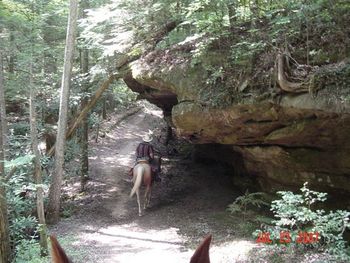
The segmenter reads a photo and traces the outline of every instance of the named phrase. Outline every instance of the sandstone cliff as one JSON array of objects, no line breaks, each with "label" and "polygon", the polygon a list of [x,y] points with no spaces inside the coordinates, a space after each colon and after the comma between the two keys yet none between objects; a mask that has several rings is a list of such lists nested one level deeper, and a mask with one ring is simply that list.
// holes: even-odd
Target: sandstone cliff
[{"label": "sandstone cliff", "polygon": [[[350,64],[347,60],[319,67],[307,68],[290,69],[285,55],[280,53],[264,54],[251,61],[243,67],[235,66],[229,71],[225,70],[228,55],[225,50],[210,50],[197,63],[193,58],[194,43],[186,43],[169,49],[154,51],[129,64],[129,69],[124,79],[129,87],[151,102],[162,108],[179,135],[186,138],[191,142],[200,145],[196,151],[204,158],[213,158],[232,165],[236,175],[250,178],[250,182],[262,189],[271,192],[283,189],[297,189],[307,180],[314,189],[330,192],[350,193],[350,107],[349,101],[350,85]],[[291,74],[297,75],[296,70],[307,72],[297,81],[291,79]]]}]

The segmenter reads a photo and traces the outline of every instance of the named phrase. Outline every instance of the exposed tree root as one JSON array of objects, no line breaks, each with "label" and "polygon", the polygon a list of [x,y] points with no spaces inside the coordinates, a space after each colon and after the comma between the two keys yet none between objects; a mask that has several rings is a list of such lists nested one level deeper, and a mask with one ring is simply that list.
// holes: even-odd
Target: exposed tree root
[{"label": "exposed tree root", "polygon": [[287,67],[288,69],[288,65],[286,65],[286,54],[280,53],[277,57],[277,82],[280,88],[284,91],[291,93],[301,93],[308,92],[309,90],[308,83],[307,81],[301,82],[292,82],[287,79],[285,72]]}]

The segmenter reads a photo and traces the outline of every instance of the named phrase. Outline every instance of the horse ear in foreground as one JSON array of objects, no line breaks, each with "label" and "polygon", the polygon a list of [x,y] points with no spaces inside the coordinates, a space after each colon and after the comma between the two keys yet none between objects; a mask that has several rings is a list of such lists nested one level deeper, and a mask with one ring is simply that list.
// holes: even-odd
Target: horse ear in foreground
[{"label": "horse ear in foreground", "polygon": [[191,258],[190,263],[210,263],[209,253],[209,249],[212,237],[211,235],[208,235],[202,242],[198,247],[195,252]]},{"label": "horse ear in foreground", "polygon": [[65,252],[55,237],[51,235],[50,238],[51,242],[52,260],[53,263],[72,263],[69,259]]},{"label": "horse ear in foreground", "polygon": [[[202,242],[198,247],[191,258],[190,263],[210,263],[209,254],[209,247],[212,239],[211,235],[208,235]],[[54,236],[50,236],[51,241],[52,255],[52,262],[55,263],[72,263],[67,256],[55,237]]]}]

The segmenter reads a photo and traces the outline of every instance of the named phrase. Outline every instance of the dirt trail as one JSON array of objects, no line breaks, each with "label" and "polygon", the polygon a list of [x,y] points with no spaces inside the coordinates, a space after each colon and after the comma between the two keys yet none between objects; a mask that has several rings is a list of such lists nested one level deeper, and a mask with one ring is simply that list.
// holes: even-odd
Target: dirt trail
[{"label": "dirt trail", "polygon": [[[135,148],[140,141],[142,135],[151,130],[160,133],[160,129],[165,125],[161,117],[160,111],[148,105],[147,107],[125,120],[114,129],[109,129],[107,135],[97,143],[91,142],[90,147],[90,170],[91,180],[88,184],[86,195],[75,195],[72,201],[75,209],[73,216],[63,220],[50,231],[56,234],[70,255],[74,262],[111,262],[115,263],[160,262],[175,263],[188,262],[195,248],[202,238],[209,233],[213,234],[213,242],[210,252],[212,263],[227,262],[246,262],[246,254],[254,246],[252,242],[236,239],[232,224],[224,210],[237,194],[233,192],[229,177],[224,175],[220,167],[194,165],[189,161],[180,156],[165,157],[162,174],[163,179],[161,183],[156,183],[153,188],[151,206],[143,217],[138,216],[136,200],[128,197],[132,184],[125,181],[129,167],[133,164]],[[70,187],[66,187],[66,191],[76,192],[77,183]],[[109,123],[114,123],[112,118]],[[73,244],[68,248],[68,243]]]}]

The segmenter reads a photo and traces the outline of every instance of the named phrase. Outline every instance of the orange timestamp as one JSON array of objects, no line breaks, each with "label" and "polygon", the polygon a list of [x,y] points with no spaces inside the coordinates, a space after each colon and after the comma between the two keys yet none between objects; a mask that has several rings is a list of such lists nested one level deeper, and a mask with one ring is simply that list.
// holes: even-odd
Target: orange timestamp
[{"label": "orange timestamp", "polygon": [[[320,238],[320,234],[317,232],[306,232],[300,231],[297,236],[295,240],[296,243],[301,244],[311,244],[316,243],[318,242]],[[256,240],[257,243],[272,244],[273,241],[270,238],[270,233],[268,232],[260,232]],[[280,234],[279,243],[282,244],[287,244],[292,242],[292,240],[291,235],[289,231],[281,231]]]}]

